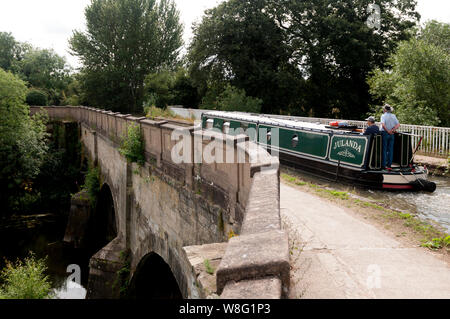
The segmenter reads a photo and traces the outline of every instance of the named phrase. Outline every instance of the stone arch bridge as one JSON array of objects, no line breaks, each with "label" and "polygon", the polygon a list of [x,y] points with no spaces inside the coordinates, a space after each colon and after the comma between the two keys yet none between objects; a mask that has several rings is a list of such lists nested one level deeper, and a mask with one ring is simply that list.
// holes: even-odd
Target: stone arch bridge
[{"label": "stone arch bridge", "polygon": [[[83,152],[100,168],[102,185],[99,201],[102,213],[96,214],[93,233],[102,235],[103,241],[99,241],[99,250],[93,252],[90,262],[88,298],[114,298],[119,296],[118,276],[125,263],[123,253],[127,251],[134,295],[140,297],[155,297],[155,289],[163,290],[173,284],[177,291],[169,291],[162,297],[206,298],[215,294],[223,298],[286,298],[289,287],[289,251],[287,234],[281,230],[279,163],[264,150],[248,140],[245,136],[232,137],[210,132],[196,132],[192,123],[164,119],[152,120],[85,107],[31,107],[31,113],[45,111],[53,121],[67,121],[79,123],[79,134]],[[191,140],[192,154],[205,149],[210,141],[195,142],[194,134],[204,134],[221,146],[229,145],[245,154],[246,163],[180,164],[174,163],[171,156],[172,149],[177,142],[171,139],[173,130],[182,130]],[[127,134],[127,126],[133,123],[138,124],[144,137],[146,162],[142,167],[128,162],[118,151],[121,139]],[[71,214],[65,240],[75,242],[88,226],[79,217],[86,213],[81,199],[75,196],[72,202]],[[160,282],[166,272],[168,280]]]}]

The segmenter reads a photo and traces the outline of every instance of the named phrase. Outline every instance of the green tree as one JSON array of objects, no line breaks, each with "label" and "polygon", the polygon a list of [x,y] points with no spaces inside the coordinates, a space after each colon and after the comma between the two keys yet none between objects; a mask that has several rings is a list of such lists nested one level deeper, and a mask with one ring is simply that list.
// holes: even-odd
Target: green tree
[{"label": "green tree", "polygon": [[27,89],[24,82],[17,77],[10,73],[0,69],[0,185],[0,200],[3,204],[2,215],[9,214],[19,209],[26,194],[29,198],[31,188],[29,184],[39,173],[42,164],[47,150],[46,139],[47,135],[45,126],[46,118],[41,115],[37,115],[31,118],[29,114],[29,107],[25,104],[25,100]]},{"label": "green tree", "polygon": [[437,125],[450,126],[450,54],[443,48],[419,39],[414,39],[401,43],[395,53],[390,57],[387,70],[376,69],[368,80],[373,95],[380,101],[386,102],[395,107],[399,120],[404,123],[422,125]]},{"label": "green tree", "polygon": [[268,11],[268,0],[245,1],[237,0],[230,0],[222,3],[214,9],[207,10],[201,23],[193,27],[194,37],[190,47],[188,56],[190,76],[199,90],[200,95],[209,103],[213,102],[225,88],[227,83],[237,88],[243,89],[248,95],[263,99],[263,111],[268,112],[277,112],[282,108],[286,108],[298,95],[298,89],[303,83],[299,69],[290,63],[290,48],[286,44],[284,34]]},{"label": "green tree", "polygon": [[108,0],[94,0],[85,10],[87,29],[86,33],[75,31],[70,41],[71,52],[80,58],[83,64],[81,78],[83,89],[90,104],[99,107],[109,107],[114,110],[134,113],[141,112],[144,93],[144,80],[146,75],[167,68],[171,68],[176,64],[179,51],[182,44],[182,26],[179,21],[179,13],[173,0]]},{"label": "green tree", "polygon": [[187,72],[184,68],[180,68],[176,71],[170,71],[166,70],[150,74],[145,78],[145,87],[144,106],[156,106],[159,108],[165,108],[170,105],[182,105],[191,108],[197,108],[199,101],[197,89],[192,82]]},{"label": "green tree", "polygon": [[62,104],[65,98],[65,91],[68,85],[72,80],[70,76],[71,70],[70,66],[66,63],[65,59],[57,54],[52,50],[33,48],[30,44],[17,42],[10,33],[4,33],[0,32],[0,67],[15,74],[19,75],[22,80],[26,81],[28,86],[40,89],[45,92],[49,99],[50,104],[54,105],[58,105]]},{"label": "green tree", "polygon": [[440,47],[450,53],[450,23],[441,23],[437,21],[433,20],[426,23],[425,27],[419,31],[419,39],[424,41],[430,44]]},{"label": "green tree", "polygon": [[[305,100],[305,106],[312,111],[312,115],[323,117],[333,116],[358,119],[367,112],[371,100],[366,79],[369,72],[378,66],[383,67],[388,57],[395,49],[398,41],[407,39],[409,34],[408,30],[416,24],[419,16],[415,10],[416,0],[307,0],[272,0],[270,9],[279,25],[285,32],[287,41],[293,53],[291,58],[305,73],[307,84],[302,93]],[[367,9],[373,2],[381,7],[381,19],[380,29],[372,29],[368,26],[367,21],[371,14]]]},{"label": "green tree", "polygon": [[15,59],[17,54],[18,48],[18,44],[15,39],[10,33],[0,32],[0,68],[6,70],[10,70]]},{"label": "green tree", "polygon": [[72,75],[71,76],[70,82],[65,91],[65,93],[66,97],[62,103],[65,105],[78,106],[83,105],[87,105],[89,104],[86,98],[85,91],[84,93],[82,82],[82,74],[77,73]]},{"label": "green tree", "polygon": [[52,297],[51,290],[51,284],[49,278],[44,274],[47,268],[45,259],[37,259],[32,253],[30,256],[21,261],[19,260],[15,263],[6,262],[7,264],[0,274],[0,276],[4,283],[0,288],[0,299],[46,299]]},{"label": "green tree", "polygon": [[14,73],[18,74],[23,80],[28,82],[28,85],[45,91],[49,97],[50,104],[55,105],[60,105],[64,99],[64,90],[66,90],[71,80],[70,75],[71,69],[66,62],[65,58],[61,57],[52,50],[32,48],[31,47],[23,56],[21,60],[15,62]]},{"label": "green tree", "polygon": [[47,106],[48,104],[48,98],[46,94],[40,90],[35,89],[31,89],[28,93],[26,97],[26,103],[31,106]]},{"label": "green tree", "polygon": [[173,100],[175,96],[173,90],[174,83],[175,79],[173,73],[168,71],[161,71],[163,72],[149,74],[145,79],[146,99],[146,106],[155,106],[159,108],[166,108]]},{"label": "green tree", "polygon": [[175,78],[173,84],[174,98],[171,102],[172,105],[181,105],[185,107],[193,108],[197,108],[199,103],[199,97],[197,89],[195,85],[189,75],[188,72],[185,68],[179,68],[175,74]]},{"label": "green tree", "polygon": [[225,91],[220,94],[216,103],[219,110],[226,111],[233,111],[255,113],[261,112],[262,100],[257,98],[246,96],[245,90],[240,89],[227,85]]}]

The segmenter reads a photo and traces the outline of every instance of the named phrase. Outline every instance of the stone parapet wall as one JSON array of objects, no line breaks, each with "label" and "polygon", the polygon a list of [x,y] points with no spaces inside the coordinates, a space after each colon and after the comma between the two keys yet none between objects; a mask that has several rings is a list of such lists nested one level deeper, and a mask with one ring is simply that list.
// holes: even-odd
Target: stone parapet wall
[{"label": "stone parapet wall", "polygon": [[[227,241],[230,234],[239,235],[230,239],[216,273],[217,293],[224,298],[286,298],[289,287],[289,251],[287,235],[281,230],[280,211],[279,162],[262,148],[252,142],[245,136],[231,136],[205,131],[187,123],[161,119],[152,120],[86,107],[44,107],[52,120],[75,121],[82,123],[82,128],[89,128],[92,132],[110,140],[111,145],[118,147],[120,142],[127,134],[127,127],[131,124],[138,125],[144,137],[146,164],[140,171],[140,176],[131,176],[135,185],[140,185],[143,190],[147,187],[136,179],[146,177],[143,172],[155,167],[161,178],[167,178],[168,183],[176,182],[178,189],[191,190],[187,197],[197,194],[200,201],[204,201],[221,208],[220,216],[223,222],[220,236],[202,236],[211,241]],[[194,158],[200,153],[209,152],[212,140],[219,149],[231,144],[234,151],[231,164],[226,150],[221,161],[210,163],[195,163]],[[191,160],[187,163],[178,163],[173,160],[172,152],[179,141],[172,140],[174,131],[184,136],[186,142],[184,151],[188,151]],[[87,134],[84,138],[93,157],[98,156],[94,140],[89,139],[92,134]],[[181,272],[189,272],[186,262],[182,261],[178,264],[183,264]],[[191,242],[194,245],[214,244],[197,240]],[[39,113],[40,107],[31,107],[31,114]],[[175,251],[167,256],[178,255],[177,247],[170,247]],[[238,162],[238,155],[246,157],[244,163]],[[188,293],[190,297],[203,296],[197,293]],[[141,213],[137,210],[130,213],[134,216]],[[184,284],[191,287],[193,283],[189,281]],[[131,242],[138,237],[131,236]],[[119,229],[119,234],[127,231]]]}]

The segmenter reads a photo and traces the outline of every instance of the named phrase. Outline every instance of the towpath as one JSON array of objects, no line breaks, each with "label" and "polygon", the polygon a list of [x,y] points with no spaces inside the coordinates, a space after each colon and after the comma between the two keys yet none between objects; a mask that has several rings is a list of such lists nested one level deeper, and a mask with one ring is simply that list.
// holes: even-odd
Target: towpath
[{"label": "towpath", "polygon": [[326,200],[283,183],[281,183],[281,212],[283,220],[290,228],[290,239],[295,242],[293,246],[299,248],[299,254],[294,248],[292,257],[293,265],[291,284],[291,298],[306,298],[319,299],[337,298],[342,299],[365,298],[386,298],[390,299],[405,298],[450,298],[450,266],[443,256],[412,244],[401,242],[347,209],[338,206]]}]

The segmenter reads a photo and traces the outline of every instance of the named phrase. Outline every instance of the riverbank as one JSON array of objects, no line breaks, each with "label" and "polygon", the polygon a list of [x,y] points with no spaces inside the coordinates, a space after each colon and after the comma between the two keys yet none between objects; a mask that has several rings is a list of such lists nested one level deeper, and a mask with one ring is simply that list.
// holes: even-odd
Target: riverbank
[{"label": "riverbank", "polygon": [[[320,188],[284,174],[282,175],[281,194],[281,210],[284,226],[289,231],[292,261],[292,281],[291,298],[450,298],[450,261],[448,249],[432,250],[421,246],[419,238],[423,237],[425,228],[431,237],[441,233],[435,228],[428,228],[419,223],[415,223],[412,216],[395,216],[380,208],[352,200],[349,194]],[[422,230],[411,225],[424,226]]]},{"label": "riverbank", "polygon": [[439,158],[421,155],[416,155],[414,161],[419,164],[423,166],[426,166],[429,170],[430,175],[435,176],[441,176],[450,177],[450,158],[447,159],[443,158]]}]

